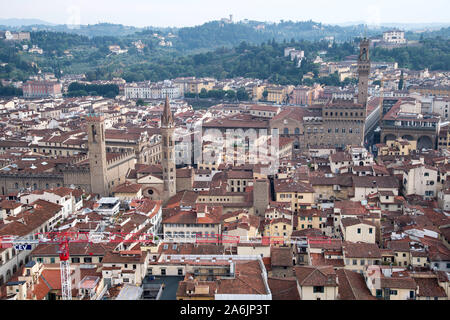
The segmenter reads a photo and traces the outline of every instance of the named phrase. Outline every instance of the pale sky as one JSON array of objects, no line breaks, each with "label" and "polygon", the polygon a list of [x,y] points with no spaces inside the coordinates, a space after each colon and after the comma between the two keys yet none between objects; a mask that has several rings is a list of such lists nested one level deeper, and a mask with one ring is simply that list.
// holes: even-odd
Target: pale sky
[{"label": "pale sky", "polygon": [[61,0],[0,0],[0,18],[28,18],[39,19],[58,24],[95,24],[99,22],[109,22],[140,27],[149,26],[158,26],[162,27],[173,26],[179,27],[199,25],[205,22],[222,18],[233,14],[235,21],[246,19],[277,22],[281,20],[303,21],[310,20],[326,23],[338,23],[362,21],[372,25],[383,23],[450,23],[450,0],[294,0],[226,0],[222,1],[212,0]]}]

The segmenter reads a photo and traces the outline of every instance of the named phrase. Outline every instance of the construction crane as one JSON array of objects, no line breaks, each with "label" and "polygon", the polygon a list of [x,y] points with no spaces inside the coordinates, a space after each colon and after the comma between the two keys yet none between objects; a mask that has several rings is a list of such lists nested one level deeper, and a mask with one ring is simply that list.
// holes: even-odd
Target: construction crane
[{"label": "construction crane", "polygon": [[114,243],[118,244],[125,243],[141,243],[148,244],[153,243],[155,238],[153,234],[135,233],[94,232],[49,232],[47,233],[38,233],[28,237],[8,236],[0,236],[0,248],[10,248],[14,246],[14,248],[21,251],[26,250],[32,250],[33,245],[44,244],[53,244],[58,245],[58,250],[60,261],[62,300],[72,300],[72,295],[69,244],[72,243],[85,243],[89,244],[108,243]]},{"label": "construction crane", "polygon": [[[32,250],[33,245],[46,244],[54,244],[58,246],[58,250],[60,261],[62,300],[72,300],[72,295],[69,244],[74,243],[85,243],[89,244],[110,243],[122,244],[125,243],[134,243],[153,244],[157,241],[156,236],[162,236],[156,234],[134,233],[102,232],[49,232],[47,233],[38,233],[28,237],[8,236],[0,236],[0,248],[10,248],[14,246],[16,250]],[[189,242],[199,244],[248,244],[279,245],[288,244],[309,245],[314,243],[319,244],[329,244],[338,240],[325,237],[270,237],[252,238],[236,236],[218,235],[202,235],[196,234],[195,237],[178,237],[168,240],[164,240],[164,242]]]}]

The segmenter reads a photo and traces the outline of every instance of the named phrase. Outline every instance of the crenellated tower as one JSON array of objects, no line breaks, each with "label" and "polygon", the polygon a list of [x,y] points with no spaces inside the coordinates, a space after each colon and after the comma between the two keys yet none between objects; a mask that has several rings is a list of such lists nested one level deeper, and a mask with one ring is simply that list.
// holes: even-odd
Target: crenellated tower
[{"label": "crenellated tower", "polygon": [[370,45],[370,40],[366,38],[361,40],[360,47],[360,52],[358,60],[358,73],[359,77],[358,90],[358,103],[363,105],[365,107],[367,106],[368,96],[368,85],[371,66],[369,49]]},{"label": "crenellated tower", "polygon": [[90,167],[90,172],[91,192],[94,193],[99,194],[104,197],[109,196],[109,189],[107,177],[107,165],[106,148],[105,133],[104,116],[97,114],[89,114],[86,118],[87,124],[89,161]]},{"label": "crenellated tower", "polygon": [[168,95],[166,97],[163,114],[161,120],[162,149],[162,164],[164,185],[163,200],[165,202],[176,194],[176,173],[175,152],[175,148],[174,135],[175,127],[173,117],[171,110]]}]

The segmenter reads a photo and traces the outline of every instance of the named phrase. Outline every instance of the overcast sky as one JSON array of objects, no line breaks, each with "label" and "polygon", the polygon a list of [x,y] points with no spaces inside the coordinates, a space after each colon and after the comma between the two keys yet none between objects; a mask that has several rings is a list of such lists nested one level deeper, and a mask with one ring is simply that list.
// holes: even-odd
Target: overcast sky
[{"label": "overcast sky", "polygon": [[327,23],[338,23],[360,21],[364,21],[370,24],[391,23],[429,23],[433,22],[450,23],[450,0],[294,0],[227,0],[223,1],[211,0],[62,0],[0,0],[0,18],[30,18],[39,19],[58,24],[94,24],[100,22],[116,23],[140,27],[147,26],[191,26],[233,15],[235,21],[246,19],[262,21],[270,21],[289,20],[298,21],[311,20]]}]

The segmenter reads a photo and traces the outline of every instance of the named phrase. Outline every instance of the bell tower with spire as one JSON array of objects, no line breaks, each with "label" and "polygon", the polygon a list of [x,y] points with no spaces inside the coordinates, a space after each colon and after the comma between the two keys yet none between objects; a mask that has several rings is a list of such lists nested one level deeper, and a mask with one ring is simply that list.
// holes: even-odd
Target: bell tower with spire
[{"label": "bell tower with spire", "polygon": [[168,95],[166,97],[163,114],[161,120],[162,149],[162,164],[164,185],[163,198],[164,203],[176,194],[176,175],[175,152],[174,131],[175,129],[173,117],[171,110]]}]

